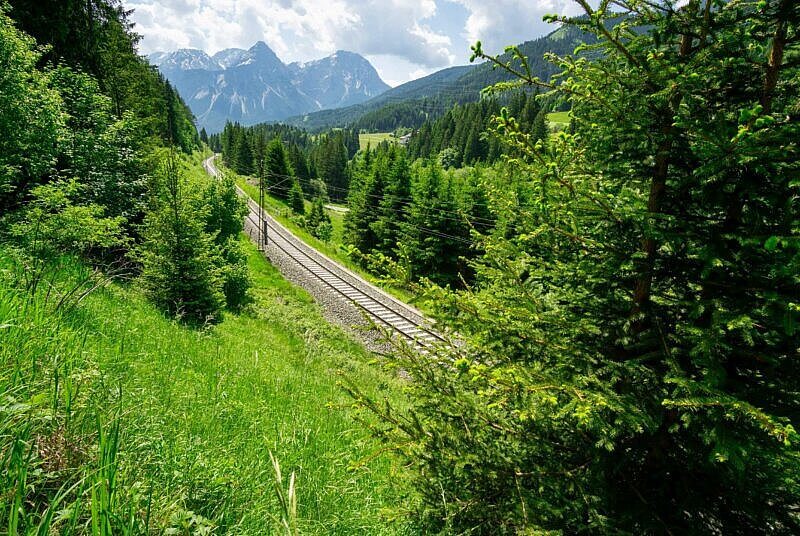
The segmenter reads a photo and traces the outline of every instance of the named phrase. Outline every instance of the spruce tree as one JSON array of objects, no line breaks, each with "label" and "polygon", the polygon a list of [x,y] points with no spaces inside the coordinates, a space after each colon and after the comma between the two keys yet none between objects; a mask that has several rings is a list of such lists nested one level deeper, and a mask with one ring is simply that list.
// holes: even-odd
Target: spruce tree
[{"label": "spruce tree", "polygon": [[[381,415],[383,427],[372,427],[414,468],[421,505],[418,518],[426,531],[483,534],[563,533],[624,534],[793,534],[799,531],[800,467],[798,346],[800,279],[797,188],[800,130],[798,126],[800,15],[792,0],[750,2],[616,3],[614,11],[578,0],[585,17],[556,19],[561,23],[595,35],[600,45],[555,61],[564,71],[554,91],[571,103],[574,129],[537,144],[506,111],[500,118],[498,132],[522,157],[489,195],[503,207],[497,231],[485,240],[485,255],[476,265],[476,287],[461,295],[430,287],[431,303],[439,305],[440,317],[459,334],[459,345],[401,359],[399,365],[410,375],[411,409],[387,408],[374,401],[363,405]],[[415,229],[436,223],[423,203],[409,217],[412,261],[428,271],[435,255]],[[474,54],[505,69],[507,61],[484,54],[478,42]],[[522,81],[532,86],[548,84],[519,71]]]},{"label": "spruce tree", "polygon": [[394,255],[400,234],[401,224],[405,221],[407,205],[411,196],[411,170],[405,157],[401,154],[395,160],[388,171],[384,195],[377,207],[377,219],[370,226],[375,236],[375,249],[385,255],[390,256]]},{"label": "spruce tree", "polygon": [[283,199],[288,199],[288,193],[291,185],[294,181],[290,182],[293,173],[288,160],[284,145],[280,138],[276,137],[268,144],[266,151],[264,169],[266,176],[267,185],[271,194]]},{"label": "spruce tree", "polygon": [[144,225],[144,240],[140,252],[142,267],[142,280],[149,297],[166,312],[192,323],[201,324],[216,320],[224,303],[223,284],[219,268],[218,251],[213,239],[204,229],[205,223],[202,217],[198,217],[197,203],[188,193],[188,185],[181,172],[175,156],[171,155],[162,164],[159,175],[159,195],[154,210],[147,215]]},{"label": "spruce tree", "polygon": [[234,169],[238,174],[247,176],[251,175],[255,172],[254,159],[251,145],[250,144],[249,138],[245,130],[240,130],[235,140],[234,156]]},{"label": "spruce tree", "polygon": [[288,203],[292,210],[292,212],[298,215],[305,215],[305,203],[302,189],[298,181],[294,180],[288,194]]}]

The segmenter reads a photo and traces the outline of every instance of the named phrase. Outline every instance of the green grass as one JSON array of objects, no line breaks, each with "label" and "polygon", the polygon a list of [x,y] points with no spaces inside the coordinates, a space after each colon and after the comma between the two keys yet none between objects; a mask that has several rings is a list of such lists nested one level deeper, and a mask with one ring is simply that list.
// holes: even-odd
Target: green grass
[{"label": "green grass", "polygon": [[359,133],[359,139],[360,147],[362,150],[366,148],[367,144],[374,148],[377,145],[383,141],[389,141],[395,143],[397,142],[396,138],[392,137],[392,133]]},{"label": "green grass", "polygon": [[[0,525],[2,534],[54,533],[121,534],[199,534],[210,528],[216,534],[287,534],[283,521],[303,534],[410,534],[410,527],[386,519],[404,503],[403,473],[385,456],[374,456],[381,448],[356,421],[351,399],[337,384],[344,375],[376,398],[399,399],[401,381],[383,371],[369,352],[340,329],[327,323],[310,295],[288,283],[243,236],[253,283],[253,303],[242,315],[227,313],[221,323],[203,330],[193,329],[163,315],[147,301],[135,282],[106,284],[78,299],[100,276],[69,256],[39,271],[20,261],[9,244],[0,244]],[[44,276],[36,292],[23,289],[33,272]],[[187,165],[197,180],[208,179],[197,168],[199,155]]]},{"label": "green grass", "polygon": [[554,112],[547,114],[547,120],[550,124],[562,126],[568,126],[570,122],[570,111],[564,112]]},{"label": "green grass", "polygon": [[[0,248],[0,263],[5,273],[0,283],[0,394],[3,399],[0,452],[9,453],[18,439],[20,454],[15,465],[4,466],[0,499],[0,522],[8,526],[4,498],[19,485],[20,466],[27,466],[29,474],[22,503],[32,503],[41,512],[60,486],[75,483],[101,465],[112,468],[116,479],[110,512],[123,519],[135,518],[140,530],[146,519],[152,531],[194,522],[207,518],[219,533],[264,534],[281,517],[270,453],[274,454],[283,472],[285,489],[292,471],[296,476],[299,529],[304,534],[397,534],[405,528],[382,521],[381,510],[397,505],[399,497],[393,468],[384,456],[351,470],[379,448],[353,420],[349,399],[337,385],[337,376],[343,373],[379,397],[396,395],[397,380],[384,374],[362,347],[325,320],[309,295],[291,285],[248,243],[255,301],[249,314],[228,314],[220,324],[204,331],[190,329],[159,314],[133,285],[114,284],[94,292],[76,308],[54,313],[55,293],[48,301],[42,291],[32,300],[10,283],[13,266]],[[87,271],[72,260],[57,272],[56,288],[65,289]],[[119,433],[114,465],[99,463],[100,429],[107,445]],[[83,517],[91,518],[90,485],[85,485]],[[60,466],[61,473],[48,470]]]}]

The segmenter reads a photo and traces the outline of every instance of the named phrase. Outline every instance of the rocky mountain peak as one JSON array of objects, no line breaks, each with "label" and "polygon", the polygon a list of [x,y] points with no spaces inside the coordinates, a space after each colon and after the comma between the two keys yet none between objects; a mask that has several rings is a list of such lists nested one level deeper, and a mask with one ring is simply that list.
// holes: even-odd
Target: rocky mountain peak
[{"label": "rocky mountain peak", "polygon": [[150,58],[176,87],[197,118],[199,125],[211,132],[221,130],[227,120],[250,124],[268,121],[276,121],[300,114],[361,103],[389,89],[366,58],[354,52],[339,50],[330,56],[305,63],[293,63],[287,66],[264,41],[259,41],[247,50],[235,48],[220,51],[212,57],[202,51],[186,49],[168,53],[154,53]]}]

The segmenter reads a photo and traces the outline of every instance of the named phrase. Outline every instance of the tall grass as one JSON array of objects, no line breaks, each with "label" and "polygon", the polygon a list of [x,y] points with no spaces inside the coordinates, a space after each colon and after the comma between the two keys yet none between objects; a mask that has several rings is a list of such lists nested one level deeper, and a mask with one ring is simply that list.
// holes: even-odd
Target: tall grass
[{"label": "tall grass", "polygon": [[[387,459],[370,456],[379,449],[352,419],[350,400],[336,384],[339,373],[355,379],[377,398],[398,396],[397,381],[370,366],[371,356],[339,330],[327,324],[309,296],[289,284],[248,244],[249,261],[255,286],[253,307],[242,315],[230,314],[211,330],[197,331],[166,318],[147,302],[134,284],[109,283],[97,286],[98,277],[74,259],[61,259],[33,293],[22,284],[24,268],[0,244],[0,534],[410,534],[410,528],[387,521],[405,496],[398,471]],[[71,292],[77,284],[94,292]]]},{"label": "tall grass", "polygon": [[[93,434],[86,424],[88,419],[99,418],[99,406],[92,399],[91,387],[98,372],[97,365],[85,351],[86,333],[73,326],[70,320],[81,300],[88,295],[81,289],[94,288],[97,277],[69,256],[30,264],[24,256],[13,255],[9,248],[0,252],[0,474],[0,523],[6,534],[49,534],[56,530],[65,534],[76,532],[81,526],[87,534],[127,533],[116,522],[125,504],[114,502],[117,445],[102,433]],[[92,466],[93,451],[101,452],[101,466]],[[108,405],[100,411],[109,411]]]}]

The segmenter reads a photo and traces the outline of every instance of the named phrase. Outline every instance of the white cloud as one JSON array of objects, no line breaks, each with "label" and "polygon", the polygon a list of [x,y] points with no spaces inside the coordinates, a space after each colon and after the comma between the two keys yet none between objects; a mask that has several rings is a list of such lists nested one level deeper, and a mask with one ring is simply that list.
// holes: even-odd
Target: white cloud
[{"label": "white cloud", "polygon": [[393,56],[419,66],[439,68],[451,65],[456,58],[450,51],[450,38],[431,29],[425,21],[436,14],[436,2],[431,0],[179,0],[130,0],[125,6],[134,9],[133,20],[137,23],[136,30],[144,36],[140,52],[168,51],[180,48],[199,48],[211,54],[225,48],[247,48],[262,39],[285,61],[305,61],[329,54],[338,49],[350,50],[366,55]]},{"label": "white cloud", "polygon": [[489,2],[481,0],[451,0],[464,6],[470,12],[463,35],[472,43],[481,40],[486,53],[499,53],[505,46],[517,44],[536,38],[557,29],[542,20],[543,16],[550,13],[569,15],[578,14],[579,8],[574,0],[493,0]]},{"label": "white cloud", "polygon": [[[126,0],[126,7],[133,8],[137,31],[142,34],[141,52],[169,51],[181,48],[199,48],[211,54],[226,48],[248,48],[262,39],[286,62],[316,59],[340,49],[350,50],[378,60],[374,63],[380,74],[390,83],[404,82],[421,73],[428,73],[463,61],[466,53],[462,39],[466,38],[470,43],[480,39],[488,52],[542,35],[551,29],[541,21],[542,15],[549,12],[567,13],[575,11],[572,0],[217,0]],[[450,29],[448,34],[441,30],[441,15],[437,1],[441,7],[448,2],[462,4],[469,14],[461,34]]]}]

